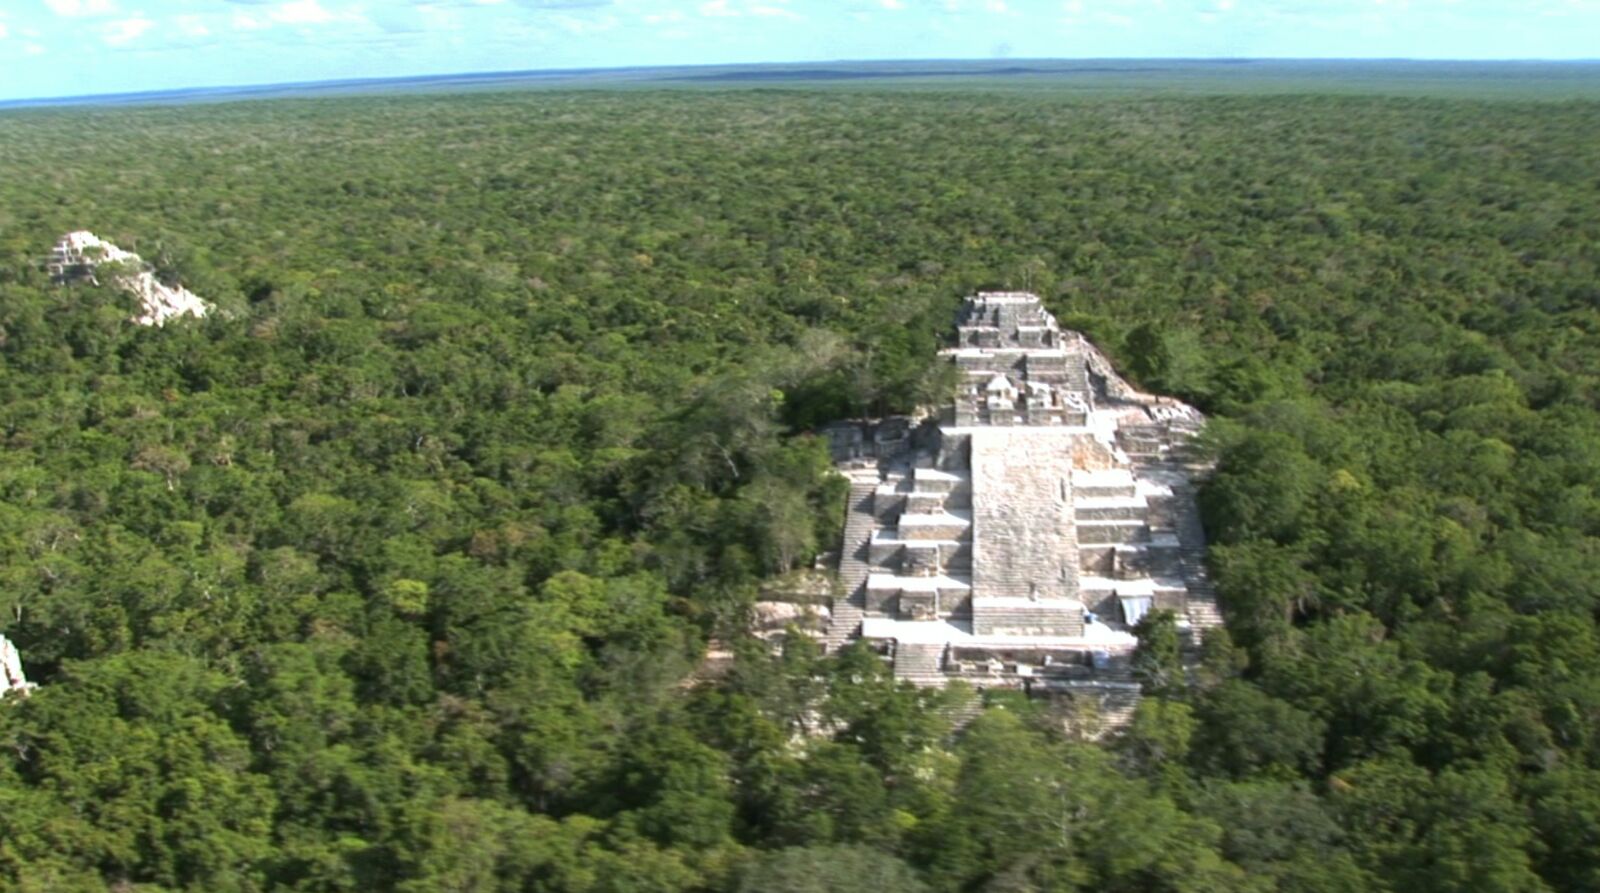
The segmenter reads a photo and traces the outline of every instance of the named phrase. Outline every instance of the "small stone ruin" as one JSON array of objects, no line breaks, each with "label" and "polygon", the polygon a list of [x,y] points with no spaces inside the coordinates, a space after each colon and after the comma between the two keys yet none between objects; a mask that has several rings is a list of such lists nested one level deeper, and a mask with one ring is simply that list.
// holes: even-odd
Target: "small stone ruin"
[{"label": "small stone ruin", "polygon": [[23,671],[19,652],[6,636],[0,635],[0,698],[13,691],[25,695],[35,687],[33,683],[29,683]]},{"label": "small stone ruin", "polygon": [[87,231],[76,231],[64,235],[51,250],[46,266],[52,281],[59,285],[82,283],[100,284],[96,275],[105,264],[119,265],[112,281],[119,287],[131,293],[139,300],[140,310],[130,321],[142,326],[163,326],[170,320],[187,315],[199,318],[207,315],[211,305],[181,286],[168,286],[160,282],[138,255],[121,249]]}]

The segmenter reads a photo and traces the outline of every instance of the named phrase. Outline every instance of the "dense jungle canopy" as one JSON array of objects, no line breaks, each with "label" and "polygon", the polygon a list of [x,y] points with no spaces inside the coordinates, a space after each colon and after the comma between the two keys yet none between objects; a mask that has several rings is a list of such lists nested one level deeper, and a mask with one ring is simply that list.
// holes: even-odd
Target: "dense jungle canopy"
[{"label": "dense jungle canopy", "polygon": [[[1262,891],[1594,891],[1600,880],[1600,103],[1359,96],[1072,97],[957,90],[827,92],[784,90],[487,93],[4,113],[0,135],[0,632],[18,644],[38,691],[0,706],[0,888],[21,891]],[[1212,641],[1191,684],[1152,690],[1126,734],[1105,746],[1073,738],[1042,704],[1001,697],[957,735],[943,694],[900,687],[862,650],[824,658],[798,639],[775,657],[739,634],[759,587],[834,544],[843,500],[813,427],[840,416],[910,410],[940,393],[939,348],[961,297],[977,287],[1027,283],[1147,388],[1177,394],[1210,412],[1217,470],[1203,494],[1214,571],[1233,641]],[[149,330],[127,324],[128,298],[107,287],[51,287],[39,259],[59,234],[91,228],[218,305],[211,318]],[[739,654],[727,675],[695,685],[692,673],[713,636]]]}]

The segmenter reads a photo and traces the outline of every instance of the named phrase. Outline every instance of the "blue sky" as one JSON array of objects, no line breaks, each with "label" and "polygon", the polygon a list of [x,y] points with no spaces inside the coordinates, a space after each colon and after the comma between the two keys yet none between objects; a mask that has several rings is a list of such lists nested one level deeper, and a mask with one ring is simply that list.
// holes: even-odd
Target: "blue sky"
[{"label": "blue sky", "polygon": [[0,0],[0,99],[189,87],[490,70],[847,59],[1034,57],[1396,57],[1471,59],[1600,57],[1600,0],[973,0]]}]

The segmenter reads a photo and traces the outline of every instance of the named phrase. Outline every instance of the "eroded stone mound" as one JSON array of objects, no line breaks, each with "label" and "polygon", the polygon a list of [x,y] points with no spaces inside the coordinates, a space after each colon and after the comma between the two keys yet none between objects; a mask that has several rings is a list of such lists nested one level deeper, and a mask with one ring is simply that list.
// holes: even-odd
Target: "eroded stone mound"
[{"label": "eroded stone mound", "polygon": [[168,286],[160,282],[139,255],[121,249],[87,231],[77,231],[64,235],[53,248],[47,266],[53,281],[64,285],[79,282],[98,282],[97,274],[105,265],[115,265],[111,282],[137,297],[141,309],[130,321],[143,326],[161,326],[173,319],[183,316],[205,317],[211,306],[198,296],[181,286]]}]

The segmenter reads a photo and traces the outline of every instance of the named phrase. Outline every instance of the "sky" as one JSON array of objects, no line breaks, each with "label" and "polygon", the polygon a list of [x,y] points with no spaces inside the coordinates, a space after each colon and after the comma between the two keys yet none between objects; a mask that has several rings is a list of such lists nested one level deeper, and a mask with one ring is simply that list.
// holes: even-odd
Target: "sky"
[{"label": "sky", "polygon": [[1226,57],[1281,58],[1562,59],[1600,57],[1600,0],[903,0],[0,0],[0,100],[179,88],[486,71],[728,63],[887,59]]}]

